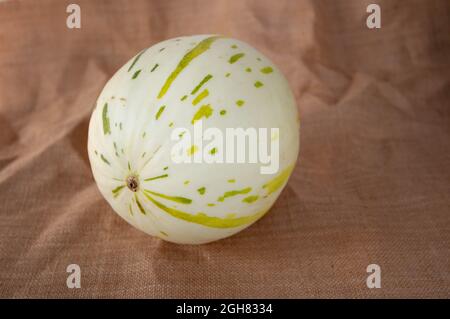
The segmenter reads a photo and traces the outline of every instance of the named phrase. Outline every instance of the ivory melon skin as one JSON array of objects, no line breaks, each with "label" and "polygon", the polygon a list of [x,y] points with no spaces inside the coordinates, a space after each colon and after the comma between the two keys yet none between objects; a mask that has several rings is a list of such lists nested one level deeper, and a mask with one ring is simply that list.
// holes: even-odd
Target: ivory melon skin
[{"label": "ivory melon skin", "polygon": [[[88,152],[94,178],[101,193],[116,213],[136,228],[167,241],[185,244],[201,244],[228,237],[244,229],[260,218],[270,209],[285,185],[295,165],[299,149],[299,123],[295,100],[286,80],[276,66],[259,52],[244,42],[215,35],[197,35],[166,40],[140,52],[117,71],[102,90],[90,119],[88,141]],[[201,122],[203,129],[216,128],[224,131],[228,128],[278,128],[278,134],[268,137],[279,144],[278,169],[274,174],[261,174],[261,163],[174,163],[173,148],[180,140],[194,135],[194,125]],[[192,157],[197,152],[205,152],[214,157],[223,155],[226,149],[220,145],[210,146],[203,141],[202,148],[193,141],[183,150]],[[173,130],[182,128],[186,134],[179,134],[179,140],[172,140]]]}]

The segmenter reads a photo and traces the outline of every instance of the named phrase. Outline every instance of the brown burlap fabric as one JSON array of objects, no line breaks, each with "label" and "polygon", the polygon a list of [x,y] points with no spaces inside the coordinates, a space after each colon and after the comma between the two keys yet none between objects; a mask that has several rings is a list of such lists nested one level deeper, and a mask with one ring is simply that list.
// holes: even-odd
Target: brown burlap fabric
[{"label": "brown burlap fabric", "polygon": [[[450,297],[450,3],[446,1],[376,1],[382,7],[382,29],[370,31],[365,25],[367,1],[241,1],[31,1],[0,1],[0,297],[354,297]],[[160,41],[177,35],[217,33],[244,40],[263,52],[283,70],[296,96],[301,118],[301,144],[298,164],[286,188],[272,210],[252,227],[231,238],[203,246],[185,246],[170,244],[148,236],[131,227],[113,212],[97,189],[92,177],[86,150],[88,122],[94,101],[108,78],[136,52]],[[72,2],[81,5],[82,28],[70,30],[66,26],[66,6]],[[382,289],[368,289],[366,285],[366,267],[373,262],[381,266]],[[81,266],[81,289],[68,289],[66,267],[73,262]]]}]

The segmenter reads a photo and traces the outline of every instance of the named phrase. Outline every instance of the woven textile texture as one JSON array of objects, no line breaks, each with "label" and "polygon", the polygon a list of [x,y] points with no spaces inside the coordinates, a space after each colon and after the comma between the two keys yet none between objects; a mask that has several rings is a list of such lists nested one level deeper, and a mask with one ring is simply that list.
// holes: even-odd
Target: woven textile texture
[{"label": "woven textile texture", "polygon": [[[0,297],[162,298],[227,297],[272,297],[276,298],[321,297],[450,297],[450,2],[445,0],[374,1],[244,0],[184,1],[88,1],[0,1]],[[207,245],[195,246],[174,245],[146,235],[130,226],[115,214],[100,194],[93,180],[87,155],[88,120],[96,99],[105,83],[117,69],[143,48],[176,36],[208,33],[221,34],[248,42],[275,62],[286,76],[296,97],[301,119],[300,158],[287,186],[271,211],[262,219],[236,236]],[[66,6],[73,2],[81,6],[81,30],[66,27]],[[366,7],[371,1],[381,5],[381,29],[368,29]],[[367,289],[367,266],[374,263],[381,266],[382,289]],[[81,289],[68,289],[66,266],[75,263],[81,266]]]}]

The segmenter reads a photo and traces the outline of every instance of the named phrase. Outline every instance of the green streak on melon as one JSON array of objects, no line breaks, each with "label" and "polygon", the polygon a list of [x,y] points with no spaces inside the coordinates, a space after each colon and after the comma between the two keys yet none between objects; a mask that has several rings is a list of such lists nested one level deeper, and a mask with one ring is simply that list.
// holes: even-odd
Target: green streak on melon
[{"label": "green streak on melon", "polygon": [[176,202],[182,204],[189,204],[193,201],[192,200],[184,197],[176,196],[171,196],[155,192],[148,190],[144,190],[144,194],[151,194],[168,200]]},{"label": "green streak on melon", "polygon": [[268,66],[266,67],[265,67],[260,70],[262,72],[260,73],[267,74],[272,73],[273,71],[272,67]]},{"label": "green streak on melon", "polygon": [[293,170],[293,166],[291,165],[284,169],[281,173],[271,180],[265,184],[264,183],[263,188],[267,190],[267,195],[269,195],[274,192],[278,190],[281,186],[283,186],[289,177],[292,170]]},{"label": "green streak on melon", "polygon": [[129,205],[129,211],[130,215],[134,216],[133,215],[133,212],[131,202]]},{"label": "green streak on melon", "polygon": [[122,190],[126,185],[121,185],[112,190],[113,196],[116,197],[119,195]]},{"label": "green streak on melon", "polygon": [[155,114],[155,119],[158,120],[165,108],[165,106],[161,106],[158,111],[156,115]]},{"label": "green streak on melon", "polygon": [[197,105],[201,100],[205,98],[209,95],[209,91],[206,89],[200,93],[192,102],[193,105]]},{"label": "green streak on melon", "polygon": [[187,149],[187,154],[188,156],[192,156],[194,153],[198,151],[198,147],[195,145],[191,145],[191,147]]},{"label": "green streak on melon", "polygon": [[240,217],[235,217],[234,218],[235,214],[230,214],[224,218],[209,216],[203,213],[198,213],[194,215],[188,213],[183,211],[168,207],[153,198],[146,193],[144,193],[147,199],[159,208],[174,217],[180,219],[190,222],[214,228],[231,228],[249,224],[255,221],[261,217],[266,213],[268,209],[258,212],[252,215]]},{"label": "green streak on melon", "polygon": [[137,196],[135,194],[135,200],[138,207],[140,211],[143,215],[146,215],[146,213],[144,209]]},{"label": "green streak on melon", "polygon": [[113,142],[114,150],[115,150],[115,154],[118,158],[119,157],[118,150],[116,142]]},{"label": "green streak on melon", "polygon": [[219,38],[218,36],[214,36],[205,39],[198,43],[194,48],[184,55],[184,56],[178,64],[174,71],[171,73],[162,87],[158,95],[158,99],[161,99],[167,92],[173,82],[184,69],[188,66],[191,61],[209,49],[213,42]]},{"label": "green streak on melon", "polygon": [[193,124],[197,121],[204,117],[207,118],[208,118],[212,115],[213,111],[213,110],[208,103],[207,105],[200,106],[200,108],[195,114],[192,119],[191,124]]},{"label": "green streak on melon", "polygon": [[159,65],[160,64],[155,64],[153,68],[152,68],[150,72],[153,72]]},{"label": "green streak on melon", "polygon": [[137,62],[141,56],[146,50],[145,48],[144,51],[143,49],[140,53],[139,52],[135,58],[127,71],[128,72],[132,69]]},{"label": "green streak on melon", "polygon": [[146,181],[150,181],[154,180],[168,177],[168,174],[164,174],[162,175],[161,175],[145,179],[143,180]]},{"label": "green streak on melon", "polygon": [[193,95],[207,82],[213,77],[211,76],[213,75],[210,74],[206,75],[196,87],[192,90],[191,95]]},{"label": "green streak on melon", "polygon": [[133,74],[132,79],[136,79],[137,78],[141,71],[141,69],[138,70]]},{"label": "green streak on melon", "polygon": [[219,197],[217,200],[220,202],[222,202],[227,198],[242,194],[246,194],[250,192],[251,192],[252,188],[250,187],[245,188],[240,190],[234,190],[225,192],[223,196]]},{"label": "green streak on melon", "polygon": [[252,203],[258,199],[260,197],[257,195],[251,195],[253,196],[249,196],[243,199],[242,202],[251,203]]},{"label": "green streak on melon", "polygon": [[243,53],[240,53],[236,54],[230,57],[229,61],[227,61],[231,64],[235,63],[236,62],[243,57],[244,57],[245,54]]},{"label": "green streak on melon", "polygon": [[259,81],[256,81],[254,84],[255,87],[258,88],[262,87],[263,85],[263,83]]},{"label": "green streak on melon", "polygon": [[110,162],[105,158],[103,154],[100,155],[102,161],[109,165],[110,165]]},{"label": "green streak on melon", "polygon": [[104,135],[110,134],[111,133],[110,126],[109,118],[107,112],[108,114],[108,105],[109,104],[105,103],[102,111],[102,115],[103,129]]}]

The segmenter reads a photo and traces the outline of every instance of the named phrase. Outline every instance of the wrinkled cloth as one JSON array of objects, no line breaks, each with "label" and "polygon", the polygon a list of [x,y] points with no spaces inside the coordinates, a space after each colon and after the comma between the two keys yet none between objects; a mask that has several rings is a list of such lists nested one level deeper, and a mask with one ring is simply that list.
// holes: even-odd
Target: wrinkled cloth
[{"label": "wrinkled cloth", "polygon": [[[0,3],[0,297],[163,298],[234,297],[273,298],[351,297],[450,297],[450,2],[444,0],[376,1],[381,7],[381,29],[371,29],[366,26],[368,1],[255,0],[179,1],[75,1],[81,8],[81,29],[68,29],[66,7],[74,1],[10,1]],[[101,89],[116,70],[142,49],[169,38],[193,34],[220,34],[245,41],[264,53],[283,71],[296,97],[301,121],[300,158],[287,186],[269,213],[249,228],[230,238],[202,246],[176,245],[153,238],[133,228],[113,212],[98,190],[93,179],[87,154],[87,137],[89,117]],[[79,264],[81,271],[81,289],[69,289],[66,284],[68,264]],[[381,289],[369,289],[366,284],[370,263],[381,267]]]}]

